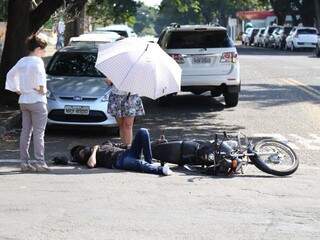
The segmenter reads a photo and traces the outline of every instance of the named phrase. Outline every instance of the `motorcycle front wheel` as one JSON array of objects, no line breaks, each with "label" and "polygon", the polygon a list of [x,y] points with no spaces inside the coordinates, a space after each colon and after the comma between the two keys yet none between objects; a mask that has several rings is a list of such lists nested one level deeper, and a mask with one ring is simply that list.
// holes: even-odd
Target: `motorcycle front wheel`
[{"label": "motorcycle front wheel", "polygon": [[266,173],[278,176],[286,176],[294,173],[297,169],[299,165],[299,161],[297,156],[291,147],[279,141],[274,140],[270,139],[266,139],[258,142],[254,147],[254,151],[255,155],[250,158],[253,163],[257,168]]}]

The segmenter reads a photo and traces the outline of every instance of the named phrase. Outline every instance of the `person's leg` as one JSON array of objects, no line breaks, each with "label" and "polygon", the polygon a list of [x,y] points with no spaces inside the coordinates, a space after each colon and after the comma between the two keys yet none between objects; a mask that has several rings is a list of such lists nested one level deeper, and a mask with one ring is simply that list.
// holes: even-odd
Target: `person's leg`
[{"label": "person's leg", "polygon": [[123,135],[123,118],[121,117],[117,117],[116,120],[119,127],[119,131],[121,142],[124,142]]},{"label": "person's leg", "polygon": [[30,170],[28,166],[30,165],[28,161],[30,160],[29,149],[32,132],[32,122],[31,113],[28,108],[28,104],[20,104],[20,108],[22,113],[22,129],[20,137],[20,157],[22,164],[21,163],[21,168],[23,171]]},{"label": "person's leg", "polygon": [[130,151],[135,158],[140,158],[141,154],[142,150],[143,152],[145,161],[151,164],[152,162],[152,154],[151,149],[150,136],[148,130],[144,128],[140,128],[136,134],[131,146]]},{"label": "person's leg", "polygon": [[119,162],[121,164],[117,164],[116,167],[116,168],[121,169],[132,171],[148,173],[155,174],[163,174],[163,168],[159,165],[155,164],[151,164],[143,160],[138,159],[133,157],[129,154],[123,156],[123,159],[120,159]]},{"label": "person's leg", "polygon": [[123,143],[126,145],[131,145],[132,139],[132,130],[134,121],[134,117],[124,117],[123,120],[123,125],[122,123],[123,130],[122,128],[123,134]]},{"label": "person's leg", "polygon": [[45,103],[34,103],[32,107],[32,112],[31,117],[32,115],[33,135],[34,151],[35,159],[39,162],[41,167],[43,167],[47,168],[44,157],[44,135],[47,122],[47,108]]}]

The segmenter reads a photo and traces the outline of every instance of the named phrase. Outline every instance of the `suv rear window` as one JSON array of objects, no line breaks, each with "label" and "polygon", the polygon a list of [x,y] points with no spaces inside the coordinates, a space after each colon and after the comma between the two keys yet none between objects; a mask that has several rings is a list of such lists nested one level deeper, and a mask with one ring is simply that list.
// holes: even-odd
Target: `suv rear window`
[{"label": "suv rear window", "polygon": [[55,76],[67,76],[88,77],[104,77],[104,75],[95,68],[95,65],[97,57],[97,53],[75,52],[61,52],[55,54],[53,58],[50,62],[47,68],[47,74]]},{"label": "suv rear window", "polygon": [[296,32],[299,34],[317,34],[316,30],[312,29],[300,29]]},{"label": "suv rear window", "polygon": [[202,48],[219,48],[234,47],[225,30],[215,30],[213,31],[174,31],[170,33],[167,44],[166,49],[179,49]]}]

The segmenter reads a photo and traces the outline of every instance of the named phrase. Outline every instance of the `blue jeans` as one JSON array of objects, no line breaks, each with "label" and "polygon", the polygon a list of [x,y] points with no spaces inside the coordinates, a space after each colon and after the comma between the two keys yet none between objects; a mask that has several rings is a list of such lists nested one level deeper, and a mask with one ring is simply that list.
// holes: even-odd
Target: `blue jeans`
[{"label": "blue jeans", "polygon": [[[114,168],[140,172],[156,174],[162,174],[162,167],[152,163],[152,154],[151,149],[150,138],[149,133],[147,129],[141,128],[137,132],[133,141],[130,149],[126,150],[119,158]],[[140,159],[142,151],[144,156],[144,160]]]}]

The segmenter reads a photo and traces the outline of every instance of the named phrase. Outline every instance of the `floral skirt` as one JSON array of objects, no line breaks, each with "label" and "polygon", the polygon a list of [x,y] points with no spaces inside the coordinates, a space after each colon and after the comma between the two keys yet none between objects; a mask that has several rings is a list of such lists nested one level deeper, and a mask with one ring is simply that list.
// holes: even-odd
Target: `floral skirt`
[{"label": "floral skirt", "polygon": [[145,115],[145,113],[141,98],[137,95],[130,95],[128,98],[128,95],[118,95],[111,92],[109,96],[108,109],[108,113],[117,118],[124,117],[129,117],[140,116]]}]

